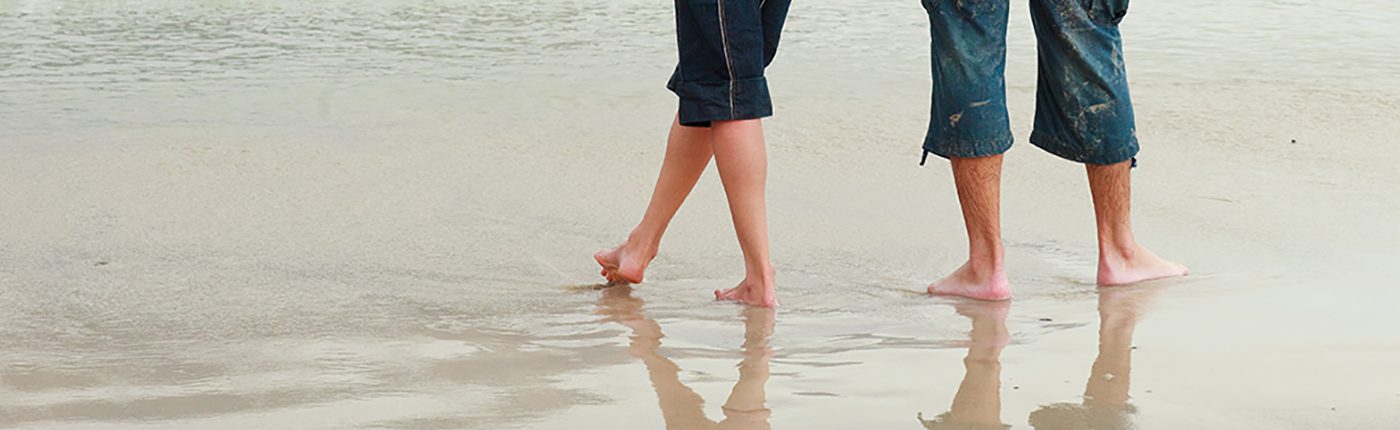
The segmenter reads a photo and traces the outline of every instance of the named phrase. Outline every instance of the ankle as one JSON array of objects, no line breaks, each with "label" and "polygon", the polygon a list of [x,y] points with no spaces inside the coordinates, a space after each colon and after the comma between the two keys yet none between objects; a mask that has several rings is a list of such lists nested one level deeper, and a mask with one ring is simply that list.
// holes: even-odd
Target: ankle
[{"label": "ankle", "polygon": [[775,282],[776,273],[774,268],[769,264],[767,265],[763,265],[753,268],[748,268],[746,271],[746,278],[750,281],[764,285],[773,285]]},{"label": "ankle", "polygon": [[659,240],[651,236],[640,235],[640,234],[633,232],[620,247],[631,253],[637,254],[649,258],[653,257],[658,253],[659,247]]},{"label": "ankle", "polygon": [[1004,266],[1004,248],[999,239],[987,241],[973,242],[969,248],[969,253],[968,266],[978,271],[991,272],[999,270]]},{"label": "ankle", "polygon": [[969,272],[976,278],[982,280],[990,279],[1005,273],[1005,265],[1003,252],[998,248],[995,252],[985,253],[972,253],[966,265]]},{"label": "ankle", "polygon": [[1005,278],[1004,266],[999,263],[995,263],[989,262],[981,263],[974,261],[969,261],[963,268],[961,276],[964,281],[976,284],[983,285],[996,283]]},{"label": "ankle", "polygon": [[1139,252],[1139,247],[1132,239],[1126,240],[1111,240],[1101,241],[1099,248],[1100,256],[1100,261],[1110,263],[1131,261],[1136,257]]}]

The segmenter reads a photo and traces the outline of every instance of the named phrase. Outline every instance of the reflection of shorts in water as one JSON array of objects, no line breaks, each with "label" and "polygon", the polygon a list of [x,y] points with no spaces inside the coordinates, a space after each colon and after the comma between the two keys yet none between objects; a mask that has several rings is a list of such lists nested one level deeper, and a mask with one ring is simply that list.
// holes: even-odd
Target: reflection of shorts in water
[{"label": "reflection of shorts in water", "polygon": [[[1128,0],[1034,0],[1029,2],[1038,44],[1039,73],[1036,112],[1031,143],[1061,158],[1091,164],[1112,164],[1132,159],[1139,149],[1125,71],[1118,24],[1127,12]],[[1000,154],[1011,148],[1012,140],[1006,103],[1004,78],[1008,0],[922,0],[931,23],[933,93],[930,123],[924,144],[925,158],[929,152],[943,157],[979,157]]]},{"label": "reflection of shorts in water", "polygon": [[791,0],[675,0],[679,63],[666,86],[680,98],[678,113],[680,124],[688,126],[708,126],[711,121],[763,118],[772,115],[772,104],[764,72],[775,56],[781,32]]},{"label": "reflection of shorts in water", "polygon": [[1029,415],[1029,424],[1036,430],[1125,430],[1134,428],[1132,416],[1136,413],[1136,409],[1131,405],[1125,405],[1118,407],[1083,405],[1079,404],[1060,403],[1044,406]]},{"label": "reflection of shorts in water", "polygon": [[937,416],[931,420],[925,420],[921,412],[918,415],[918,419],[925,428],[931,430],[1006,430],[1012,427],[1004,424],[974,424],[957,422],[951,419],[951,412],[947,412]]}]

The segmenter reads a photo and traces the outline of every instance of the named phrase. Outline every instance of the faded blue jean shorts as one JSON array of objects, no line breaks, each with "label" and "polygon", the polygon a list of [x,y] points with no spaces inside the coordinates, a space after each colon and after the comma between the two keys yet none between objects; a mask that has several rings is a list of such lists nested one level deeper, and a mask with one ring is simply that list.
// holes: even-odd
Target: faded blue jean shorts
[{"label": "faded blue jean shorts", "polygon": [[[1127,12],[1128,0],[1029,0],[1038,47],[1038,81],[1034,129],[1029,142],[1063,159],[1090,164],[1113,164],[1133,159],[1139,150],[1118,25]],[[929,153],[945,157],[981,157],[1005,153],[1013,143],[1006,104],[1004,71],[1009,0],[921,0],[930,18],[932,45],[932,102],[930,123],[924,144],[924,161]]]},{"label": "faded blue jean shorts", "polygon": [[772,116],[772,102],[764,72],[776,54],[781,32],[791,0],[675,0],[679,62],[666,87],[679,96],[678,118],[681,125],[707,127],[711,121],[752,119]]}]

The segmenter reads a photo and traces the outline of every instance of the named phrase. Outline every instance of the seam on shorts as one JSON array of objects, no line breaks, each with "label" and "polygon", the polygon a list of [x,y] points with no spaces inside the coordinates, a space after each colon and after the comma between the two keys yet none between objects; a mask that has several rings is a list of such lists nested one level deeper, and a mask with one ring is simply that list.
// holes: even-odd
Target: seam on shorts
[{"label": "seam on shorts", "polygon": [[716,0],[722,46],[725,58],[729,79],[729,104],[731,117],[737,117],[735,105],[735,89],[734,82],[735,78],[733,70],[732,62],[725,23],[724,0]]}]

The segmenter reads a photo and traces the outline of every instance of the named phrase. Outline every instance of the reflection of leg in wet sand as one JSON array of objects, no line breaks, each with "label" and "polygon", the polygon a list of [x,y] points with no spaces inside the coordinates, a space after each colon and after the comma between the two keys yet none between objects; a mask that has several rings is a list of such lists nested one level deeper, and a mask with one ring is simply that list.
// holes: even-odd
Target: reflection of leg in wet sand
[{"label": "reflection of leg in wet sand", "polygon": [[956,394],[949,412],[940,415],[931,420],[924,420],[921,413],[919,419],[927,429],[1002,429],[1009,428],[1001,422],[1000,375],[1001,366],[999,360],[1002,349],[1009,343],[1010,337],[1005,323],[1009,309],[1009,302],[987,302],[983,303],[961,303],[957,305],[958,313],[971,319],[972,327],[968,352],[964,360],[966,374]]},{"label": "reflection of leg in wet sand", "polygon": [[1135,327],[1151,301],[1162,290],[1162,286],[1101,288],[1099,292],[1100,329],[1098,354],[1093,364],[1081,404],[1062,403],[1045,406],[1030,415],[1029,423],[1038,430],[1116,430],[1133,428],[1132,419],[1135,409],[1129,402],[1132,344]]},{"label": "reflection of leg in wet sand", "polygon": [[770,428],[768,420],[771,413],[767,408],[765,386],[769,376],[769,360],[772,354],[769,341],[774,325],[774,310],[766,308],[744,308],[746,334],[742,349],[744,357],[739,366],[739,378],[723,407],[725,418],[718,422],[710,420],[703,412],[704,399],[679,380],[680,366],[658,353],[663,335],[659,323],[644,316],[642,300],[631,295],[631,288],[623,284],[605,289],[599,304],[599,313],[607,316],[609,320],[626,325],[634,330],[628,350],[630,354],[642,360],[646,367],[658,398],[667,430],[711,429],[757,430]]}]

